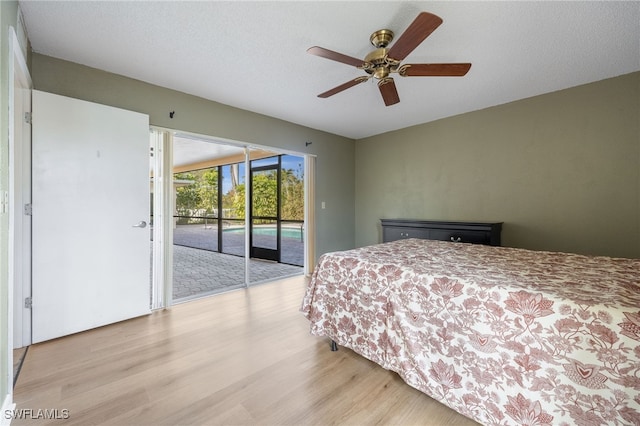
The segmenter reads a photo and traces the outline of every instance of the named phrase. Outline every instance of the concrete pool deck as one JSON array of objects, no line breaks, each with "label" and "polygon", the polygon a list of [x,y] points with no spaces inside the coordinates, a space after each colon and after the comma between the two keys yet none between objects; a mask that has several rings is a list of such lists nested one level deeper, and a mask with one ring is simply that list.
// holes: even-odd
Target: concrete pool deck
[{"label": "concrete pool deck", "polygon": [[[200,225],[179,225],[174,231],[173,300],[183,301],[244,287],[244,237],[244,232],[223,232],[223,246],[226,253],[217,253],[218,236],[215,227]],[[274,280],[303,273],[303,267],[295,265],[250,259],[249,280],[251,284]],[[302,265],[304,249],[303,242],[298,239],[283,237],[281,243],[281,261]]]}]

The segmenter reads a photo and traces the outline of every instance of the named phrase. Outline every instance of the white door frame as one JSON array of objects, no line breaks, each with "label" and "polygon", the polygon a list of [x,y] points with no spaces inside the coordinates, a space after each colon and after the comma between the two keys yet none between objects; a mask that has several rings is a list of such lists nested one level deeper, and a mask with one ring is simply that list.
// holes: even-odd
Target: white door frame
[{"label": "white door frame", "polygon": [[14,29],[11,27],[9,77],[9,181],[10,188],[9,249],[9,287],[13,287],[13,336],[11,340],[14,349],[27,346],[31,343],[31,311],[25,307],[25,300],[31,296],[31,221],[24,211],[26,205],[31,203],[31,132],[29,120],[26,114],[31,114],[31,97],[32,81]]},{"label": "white door frame", "polygon": [[[13,396],[13,347],[25,346],[24,339],[26,335],[30,344],[30,312],[20,309],[14,318],[14,307],[17,302],[30,293],[30,277],[24,274],[30,272],[30,229],[25,232],[25,227],[30,226],[30,221],[24,221],[24,192],[27,191],[27,197],[30,202],[30,189],[24,184],[23,176],[30,176],[30,131],[25,132],[29,135],[27,143],[23,140],[23,129],[16,129],[15,123],[23,123],[24,113],[30,111],[30,93],[25,100],[23,89],[30,91],[32,83],[28,68],[14,28],[10,26],[7,34],[9,41],[8,83],[9,87],[8,106],[9,178],[7,205],[3,199],[3,206],[8,205],[9,222],[8,235],[8,247],[7,324],[2,326],[7,329],[7,341],[6,350],[7,370],[6,383],[7,395],[2,395],[2,410],[14,409]],[[28,144],[26,153],[23,149]]]},{"label": "white door frame", "polygon": [[316,239],[315,228],[315,184],[316,156],[312,155],[304,155],[304,218],[305,222],[304,233],[304,240],[309,242],[304,245],[304,276],[311,276],[315,267],[315,243]]}]

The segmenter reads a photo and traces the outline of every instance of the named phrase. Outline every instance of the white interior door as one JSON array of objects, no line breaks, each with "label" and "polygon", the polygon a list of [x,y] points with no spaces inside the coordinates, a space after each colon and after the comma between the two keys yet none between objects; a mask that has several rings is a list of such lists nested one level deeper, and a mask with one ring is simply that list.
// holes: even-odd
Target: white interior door
[{"label": "white interior door", "polygon": [[150,229],[144,225],[149,222],[149,124],[147,115],[33,90],[32,103],[33,114],[32,135],[32,194],[33,206],[32,229],[32,342],[39,342],[150,313]]}]

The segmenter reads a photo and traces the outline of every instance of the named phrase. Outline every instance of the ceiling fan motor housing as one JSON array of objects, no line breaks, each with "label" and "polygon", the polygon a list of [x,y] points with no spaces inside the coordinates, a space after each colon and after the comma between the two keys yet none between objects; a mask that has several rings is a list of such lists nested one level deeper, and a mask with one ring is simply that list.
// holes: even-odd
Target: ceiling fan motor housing
[{"label": "ceiling fan motor housing", "polygon": [[364,70],[375,78],[380,80],[386,78],[392,72],[396,72],[400,62],[387,57],[388,51],[387,47],[394,37],[393,31],[386,29],[381,29],[371,34],[370,41],[376,49],[368,54],[365,58]]},{"label": "ceiling fan motor housing", "polygon": [[375,78],[379,79],[387,77],[389,73],[389,69],[386,67],[386,63],[385,59],[387,54],[388,49],[384,48],[379,48],[369,53],[365,58],[365,68],[364,68],[367,73],[372,74]]}]

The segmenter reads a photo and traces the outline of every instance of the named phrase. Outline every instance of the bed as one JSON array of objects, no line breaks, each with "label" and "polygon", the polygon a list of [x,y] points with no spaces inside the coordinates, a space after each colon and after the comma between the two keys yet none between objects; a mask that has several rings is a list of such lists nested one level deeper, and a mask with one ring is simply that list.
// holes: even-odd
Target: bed
[{"label": "bed", "polygon": [[305,293],[301,310],[309,321],[312,335],[327,337],[389,370],[396,371],[405,382],[460,413],[485,425],[525,424],[530,425],[640,425],[640,259],[613,258],[409,238],[351,250],[324,254],[319,260]]}]

